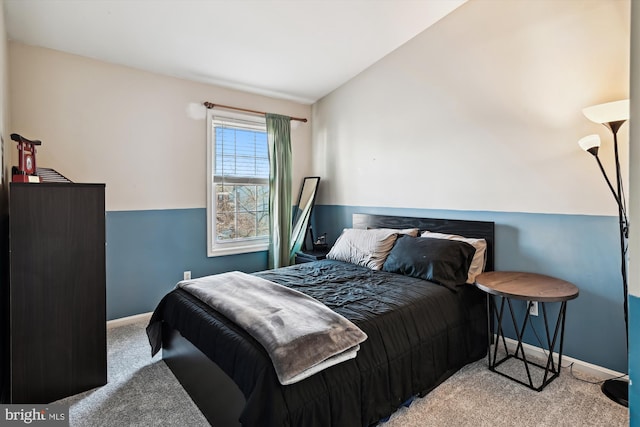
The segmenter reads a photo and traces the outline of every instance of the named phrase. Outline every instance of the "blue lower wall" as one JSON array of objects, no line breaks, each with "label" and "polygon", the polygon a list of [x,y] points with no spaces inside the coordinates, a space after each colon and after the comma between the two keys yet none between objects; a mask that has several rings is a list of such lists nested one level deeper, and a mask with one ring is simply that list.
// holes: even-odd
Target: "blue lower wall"
[{"label": "blue lower wall", "polygon": [[[319,235],[326,232],[328,241],[333,243],[343,228],[351,226],[351,214],[360,212],[365,213],[423,217],[493,221],[496,225],[495,270],[511,270],[533,272],[554,276],[574,283],[580,290],[579,298],[568,302],[565,336],[564,355],[621,372],[627,372],[627,355],[624,318],[617,217],[600,216],[461,211],[316,205],[313,221],[315,233]],[[544,326],[540,315],[533,323],[538,335],[543,338]],[[539,347],[539,343],[534,334],[529,333],[524,336],[526,342]]]},{"label": "blue lower wall", "polygon": [[184,271],[190,270],[193,277],[197,277],[234,270],[249,272],[267,269],[267,252],[261,252],[208,258],[206,248],[206,208],[190,209],[135,211],[114,211],[106,213],[106,234],[107,244],[106,253],[107,275],[107,319],[112,319],[152,311],[160,300],[183,276]]},{"label": "blue lower wall", "polygon": [[636,296],[630,295],[629,300],[629,372],[630,382],[629,395],[630,427],[640,427],[640,326],[640,298]]},{"label": "blue lower wall", "polygon": [[[621,372],[627,372],[627,363],[617,236],[617,221],[615,217],[597,216],[407,209],[317,205],[313,217],[315,235],[326,233],[329,242],[333,242],[344,227],[351,227],[351,214],[359,212],[396,215],[494,221],[496,225],[496,269],[529,271],[555,276],[576,284],[580,289],[580,296],[568,304],[564,353],[572,357]],[[183,271],[191,270],[194,277],[234,270],[249,272],[267,269],[267,252],[208,258],[206,254],[206,209],[189,209],[107,212],[107,317],[111,319],[152,311],[160,299],[181,280]],[[539,335],[544,331],[541,316],[533,322]],[[539,347],[536,336],[527,335],[524,340]]]}]

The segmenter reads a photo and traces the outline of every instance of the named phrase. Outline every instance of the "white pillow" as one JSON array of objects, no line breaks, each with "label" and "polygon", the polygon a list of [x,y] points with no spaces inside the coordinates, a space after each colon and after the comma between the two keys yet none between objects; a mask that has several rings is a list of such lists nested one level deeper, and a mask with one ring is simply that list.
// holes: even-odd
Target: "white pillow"
[{"label": "white pillow", "polygon": [[388,229],[358,229],[346,228],[342,233],[333,246],[327,255],[327,259],[343,261],[368,267],[374,270],[380,270],[393,246],[400,230]]},{"label": "white pillow", "polygon": [[462,241],[472,245],[476,250],[470,267],[468,273],[467,284],[474,284],[476,276],[483,272],[486,264],[486,254],[487,244],[485,239],[469,238],[462,236],[452,234],[448,234],[426,231],[421,234],[421,237],[437,238]]}]

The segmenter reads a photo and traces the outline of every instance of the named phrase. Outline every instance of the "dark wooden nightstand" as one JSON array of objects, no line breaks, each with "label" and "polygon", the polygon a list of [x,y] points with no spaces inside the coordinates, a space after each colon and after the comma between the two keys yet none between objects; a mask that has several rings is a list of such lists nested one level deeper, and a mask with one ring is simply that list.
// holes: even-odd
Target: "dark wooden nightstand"
[{"label": "dark wooden nightstand", "polygon": [[321,250],[305,250],[299,251],[296,255],[295,259],[295,263],[298,264],[316,261],[320,260],[325,259],[330,249],[328,248]]},{"label": "dark wooden nightstand", "polygon": [[[489,369],[539,392],[560,374],[564,337],[564,330],[567,301],[578,297],[580,291],[574,284],[560,279],[535,273],[490,271],[477,276],[475,285],[487,294],[487,311],[488,321],[491,326],[493,318],[497,318],[497,337],[493,347],[489,336],[488,355]],[[522,324],[518,325],[512,304],[512,300],[519,300],[528,301],[528,308],[534,302],[540,302],[545,325],[546,341],[540,345],[548,351],[548,357],[545,365],[541,365],[526,358],[522,340],[525,329],[530,323],[530,312],[527,308]],[[515,353],[508,353],[502,325],[505,317],[505,302],[509,309],[517,339],[517,345]],[[511,358],[519,359],[523,362],[527,375],[527,382],[497,370],[497,367]],[[551,329],[554,335],[550,334],[549,320],[546,305],[550,303],[560,303],[560,307],[555,325]],[[544,369],[544,376],[540,385],[535,387],[530,370],[530,365]],[[500,360],[496,360],[500,341],[503,342],[506,355]],[[558,363],[554,363],[553,354],[558,338],[559,342]]]}]

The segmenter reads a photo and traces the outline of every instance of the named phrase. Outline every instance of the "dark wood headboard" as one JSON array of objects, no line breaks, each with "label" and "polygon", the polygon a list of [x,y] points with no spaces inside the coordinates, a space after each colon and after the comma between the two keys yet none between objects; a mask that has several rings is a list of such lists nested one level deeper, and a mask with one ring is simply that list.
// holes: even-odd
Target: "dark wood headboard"
[{"label": "dark wood headboard", "polygon": [[430,218],[404,217],[380,215],[360,214],[353,214],[352,219],[352,227],[361,229],[372,228],[392,228],[396,229],[413,228],[419,228],[421,233],[426,230],[443,233],[455,234],[471,238],[484,238],[487,242],[487,259],[485,271],[494,271],[494,257],[495,237],[494,235],[495,223],[486,221],[474,221]]}]

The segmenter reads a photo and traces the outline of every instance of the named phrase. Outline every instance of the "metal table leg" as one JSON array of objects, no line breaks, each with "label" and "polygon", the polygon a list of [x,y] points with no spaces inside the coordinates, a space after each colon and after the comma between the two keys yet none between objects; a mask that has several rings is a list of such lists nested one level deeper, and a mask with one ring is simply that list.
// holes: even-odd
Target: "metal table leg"
[{"label": "metal table leg", "polygon": [[[566,310],[566,301],[562,301],[553,331],[553,337],[550,332],[546,307],[544,302],[540,302],[544,319],[547,350],[549,351],[545,366],[529,360],[524,353],[523,338],[527,326],[530,322],[530,314],[527,308],[520,328],[510,299],[506,297],[491,295],[487,294],[487,313],[489,325],[491,325],[493,319],[497,317],[497,325],[496,338],[492,346],[493,332],[489,335],[488,362],[490,370],[511,379],[536,391],[540,391],[560,374],[563,348]],[[500,365],[511,358],[519,359],[523,362],[527,375],[528,382],[523,381],[497,369]],[[517,345],[514,353],[508,352],[503,327],[505,301],[508,308],[517,338]],[[544,370],[544,378],[539,386],[534,385],[530,369],[530,365]],[[558,338],[560,339],[557,365],[553,359],[553,352]],[[505,356],[497,361],[497,355],[500,341],[503,342]],[[499,308],[494,298],[501,298]]]}]

